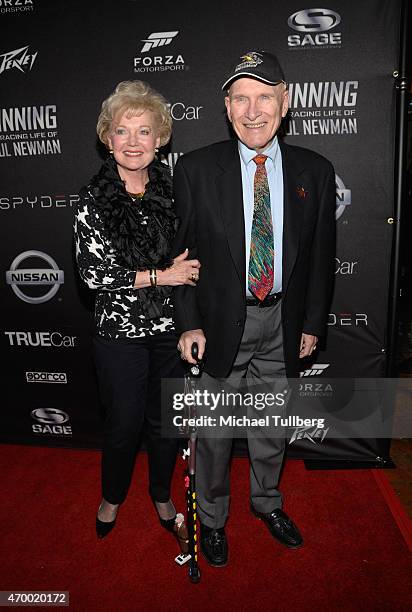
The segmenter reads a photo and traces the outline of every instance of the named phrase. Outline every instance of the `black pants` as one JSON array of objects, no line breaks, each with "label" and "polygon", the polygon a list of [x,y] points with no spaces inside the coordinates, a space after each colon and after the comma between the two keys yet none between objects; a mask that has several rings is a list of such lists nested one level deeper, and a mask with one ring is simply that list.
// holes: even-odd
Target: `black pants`
[{"label": "black pants", "polygon": [[161,378],[180,378],[183,374],[182,364],[177,351],[177,336],[170,331],[156,335],[124,341],[110,340],[97,336],[93,341],[95,363],[98,377],[101,399],[106,411],[102,460],[102,491],[104,499],[113,504],[119,504],[125,500],[134,468],[137,445],[143,425],[147,425],[147,435],[149,466],[149,493],[154,501],[165,502],[170,499],[170,486],[176,459],[179,440],[161,437]]}]

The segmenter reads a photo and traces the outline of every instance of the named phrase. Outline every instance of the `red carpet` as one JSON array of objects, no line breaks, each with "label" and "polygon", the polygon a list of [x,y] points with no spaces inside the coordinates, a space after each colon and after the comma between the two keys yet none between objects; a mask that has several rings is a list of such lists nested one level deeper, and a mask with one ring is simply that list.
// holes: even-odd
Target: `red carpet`
[{"label": "red carpet", "polygon": [[[248,465],[246,459],[236,459],[233,464],[231,517],[227,526],[230,549],[230,564],[225,568],[209,568],[201,557],[202,581],[199,585],[189,584],[186,567],[178,567],[172,560],[179,550],[172,536],[160,528],[147,494],[146,456],[140,455],[130,495],[119,513],[118,525],[105,541],[97,541],[94,530],[95,511],[99,500],[99,452],[0,445],[0,456],[3,490],[0,506],[0,534],[2,567],[0,590],[70,590],[70,610],[93,612],[153,610],[178,611],[193,610],[228,611],[232,605],[239,611],[313,611],[321,609],[352,611],[410,610],[412,606],[411,582],[412,557],[370,471],[306,471],[301,461],[288,461],[281,485],[286,499],[285,508],[301,528],[306,545],[300,550],[289,550],[272,540],[263,524],[250,515],[248,497]],[[176,470],[175,501],[183,509],[182,462]]]}]

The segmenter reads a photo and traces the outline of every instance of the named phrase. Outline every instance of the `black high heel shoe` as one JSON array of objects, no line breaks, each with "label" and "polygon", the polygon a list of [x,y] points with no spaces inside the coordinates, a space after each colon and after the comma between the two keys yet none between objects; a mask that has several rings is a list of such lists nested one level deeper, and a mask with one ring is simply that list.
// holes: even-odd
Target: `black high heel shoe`
[{"label": "black high heel shoe", "polygon": [[101,539],[107,536],[112,530],[114,528],[116,523],[116,519],[110,522],[104,522],[100,520],[96,516],[96,533],[98,538]]},{"label": "black high heel shoe", "polygon": [[[98,538],[101,539],[107,536],[112,530],[115,526],[117,517],[117,512],[116,510],[116,515],[113,521],[106,522],[102,521],[96,515],[96,533]],[[101,503],[98,510],[98,512],[99,512],[101,508]]]},{"label": "black high heel shoe", "polygon": [[174,530],[176,519],[176,513],[173,518],[169,519],[162,519],[159,515],[159,520],[162,527],[166,529],[168,531],[172,533],[174,532]]}]

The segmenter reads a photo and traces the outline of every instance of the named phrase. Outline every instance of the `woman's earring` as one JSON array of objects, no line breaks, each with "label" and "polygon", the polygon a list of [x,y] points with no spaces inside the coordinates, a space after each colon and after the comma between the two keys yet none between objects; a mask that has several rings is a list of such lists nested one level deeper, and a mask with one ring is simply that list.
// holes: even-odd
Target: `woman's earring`
[{"label": "woman's earring", "polygon": [[111,154],[113,154],[114,150],[113,152],[113,149],[110,149],[109,152]]}]

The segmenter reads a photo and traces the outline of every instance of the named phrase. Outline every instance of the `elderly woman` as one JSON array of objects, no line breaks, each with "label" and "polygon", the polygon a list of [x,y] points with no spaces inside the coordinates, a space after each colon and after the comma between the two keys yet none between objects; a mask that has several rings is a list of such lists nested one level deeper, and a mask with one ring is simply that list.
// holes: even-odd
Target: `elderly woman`
[{"label": "elderly woman", "polygon": [[170,258],[171,243],[177,224],[172,201],[172,186],[169,168],[154,157],[159,147],[165,145],[171,137],[171,118],[165,98],[142,81],[126,81],[118,84],[115,90],[103,103],[97,126],[98,136],[111,153],[100,170],[82,190],[75,221],[76,256],[80,275],[89,288],[96,290],[94,354],[101,398],[106,410],[102,459],[102,498],[96,518],[97,536],[103,538],[114,528],[118,507],[126,497],[133,470],[137,445],[143,425],[147,425],[149,469],[149,492],[155,504],[162,525],[172,532],[177,514],[169,493],[179,441],[161,437],[160,379],[181,376],[181,361],[177,352],[170,297],[173,286],[185,284],[194,285],[199,275],[200,264],[196,259],[188,260],[186,251],[174,259]]}]

